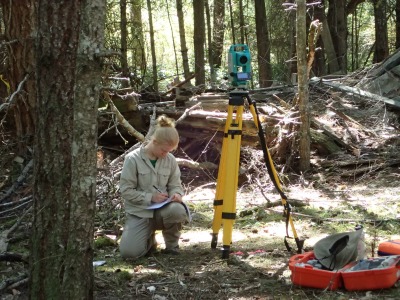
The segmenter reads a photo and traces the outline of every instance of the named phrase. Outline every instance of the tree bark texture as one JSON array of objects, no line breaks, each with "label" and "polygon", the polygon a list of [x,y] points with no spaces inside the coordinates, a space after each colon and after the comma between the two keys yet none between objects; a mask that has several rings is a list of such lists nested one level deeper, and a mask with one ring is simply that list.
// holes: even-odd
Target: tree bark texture
[{"label": "tree bark texture", "polygon": [[197,0],[193,2],[194,20],[194,31],[193,35],[194,45],[194,51],[195,73],[195,86],[205,84],[204,54],[205,34],[205,28],[204,5],[204,0]]},{"label": "tree bark texture", "polygon": [[[244,9],[243,4],[243,0],[239,0],[238,2],[239,6],[238,9],[239,19],[240,37],[240,42],[241,44],[245,44],[246,42],[245,25],[244,18],[244,12],[243,14]],[[256,2],[258,2],[257,0]]]},{"label": "tree bark texture", "polygon": [[224,34],[225,28],[224,24],[225,16],[225,0],[214,0],[213,23],[212,51],[213,63],[216,69],[221,67],[223,51],[224,51]]},{"label": "tree bark texture", "polygon": [[296,40],[297,59],[298,81],[298,95],[300,118],[300,128],[299,132],[300,136],[299,141],[299,152],[300,156],[299,167],[303,172],[309,169],[310,165],[310,128],[308,83],[306,52],[307,47],[306,42],[307,38],[306,33],[306,4],[305,0],[296,0],[297,7],[296,32],[297,39]]},{"label": "tree bark texture", "polygon": [[[135,66],[136,69],[134,70],[137,74],[141,74],[140,78],[143,78],[146,71],[146,64],[145,45],[145,41],[143,31],[141,5],[141,1],[132,1],[130,5],[131,17],[130,21],[131,23],[131,34],[132,38],[130,42],[132,54],[131,63],[132,66]],[[135,78],[138,82],[138,86],[142,85],[141,84],[141,80],[139,78]],[[138,90],[138,88],[135,89]]]},{"label": "tree bark texture", "polygon": [[232,0],[228,0],[229,10],[230,24],[232,39],[232,43],[235,44],[236,44],[236,37],[234,22],[234,18],[233,7]]},{"label": "tree bark texture", "polygon": [[396,17],[396,27],[395,25],[396,31],[396,40],[395,45],[396,49],[400,48],[400,0],[396,0],[396,5],[395,9]]},{"label": "tree bark texture", "polygon": [[182,0],[176,0],[177,13],[178,19],[179,29],[180,41],[180,45],[182,57],[182,61],[184,72],[185,79],[189,78],[190,74],[189,62],[188,55],[188,49],[186,43],[185,25],[184,21],[183,6]]},{"label": "tree bark texture", "polygon": [[331,33],[332,39],[336,54],[336,59],[338,63],[340,70],[343,74],[347,74],[347,15],[345,10],[346,8],[346,0],[328,0],[329,2],[328,17],[327,15],[328,25]]},{"label": "tree bark texture", "polygon": [[96,173],[97,121],[97,112],[100,87],[100,62],[96,57],[102,50],[106,4],[104,0],[81,1],[77,0],[60,1],[40,0],[38,4],[38,32],[36,44],[37,60],[37,94],[38,98],[36,120],[37,127],[34,150],[34,206],[31,242],[30,271],[30,299],[93,299],[93,243]]},{"label": "tree bark texture", "polygon": [[207,39],[208,59],[210,71],[211,82],[214,83],[216,80],[214,68],[213,58],[212,51],[212,39],[211,20],[210,9],[208,0],[204,0],[205,6],[206,21],[207,27]]},{"label": "tree bark texture", "polygon": [[373,3],[374,7],[375,27],[375,49],[373,62],[376,63],[383,61],[387,57],[389,56],[388,36],[387,15],[386,10],[387,12],[387,7],[386,0],[374,0]]},{"label": "tree bark texture", "polygon": [[[325,59],[324,43],[323,42],[321,37],[319,36],[316,42],[317,51],[315,51],[315,57],[314,62],[312,68],[312,72],[313,72],[315,76],[322,76],[326,74]],[[324,6],[324,1],[322,0],[320,5],[313,5],[312,7],[313,15],[312,13],[312,18],[307,18],[307,21],[311,22],[315,20],[319,20],[322,25],[322,21],[325,17]],[[307,28],[310,28],[309,24],[307,24]]]},{"label": "tree bark texture", "polygon": [[19,142],[19,151],[21,155],[27,150],[26,146],[31,144],[35,129],[34,114],[36,103],[36,85],[34,69],[35,68],[34,37],[37,26],[37,20],[34,16],[37,8],[37,1],[31,0],[26,0],[23,5],[18,1],[1,1],[2,13],[4,17],[5,29],[4,33],[5,37],[4,43],[8,53],[8,67],[4,68],[9,72],[4,76],[4,80],[10,85],[6,92],[8,97],[15,91],[21,82],[23,82],[21,91],[16,95],[10,108],[14,118],[14,124]]},{"label": "tree bark texture", "polygon": [[267,21],[265,4],[265,0],[255,1],[255,19],[256,25],[257,47],[257,59],[258,63],[259,83],[260,88],[265,88],[271,86],[272,82],[272,72],[270,54],[270,48],[269,35]]},{"label": "tree bark texture", "polygon": [[152,66],[153,86],[154,90],[158,93],[158,78],[157,63],[155,45],[155,41],[153,25],[152,10],[151,0],[147,0],[148,17],[149,21],[150,42],[151,48]]},{"label": "tree bark texture", "polygon": [[[121,15],[120,28],[121,34],[120,38],[121,46],[121,62],[122,76],[124,77],[128,77],[129,75],[128,63],[127,44],[128,35],[127,20],[127,1],[125,0],[120,0],[120,17]],[[128,86],[123,86],[126,87]]]}]

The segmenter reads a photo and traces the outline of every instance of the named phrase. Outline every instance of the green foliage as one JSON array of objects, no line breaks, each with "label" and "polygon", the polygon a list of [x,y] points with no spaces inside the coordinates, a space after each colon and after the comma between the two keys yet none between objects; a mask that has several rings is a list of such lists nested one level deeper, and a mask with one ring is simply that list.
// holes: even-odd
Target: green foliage
[{"label": "green foliage", "polygon": [[111,246],[115,246],[115,241],[105,236],[101,236],[96,239],[95,238],[94,244],[96,249],[100,249]]},{"label": "green foliage", "polygon": [[[168,83],[178,75],[176,69],[176,61],[178,65],[178,73],[183,74],[181,49],[176,8],[176,1],[170,0],[166,1],[152,1],[152,10],[156,48],[157,66],[160,90],[168,89]],[[293,52],[295,40],[294,26],[296,19],[296,12],[287,8],[284,0],[277,1],[266,0],[267,21],[269,33],[271,60],[274,81],[283,82],[289,82],[288,61],[295,59]],[[348,72],[372,64],[372,52],[375,41],[373,4],[369,1],[364,1],[358,5],[356,13],[348,15]],[[128,2],[128,52],[129,67],[137,91],[154,83],[150,71],[152,70],[149,37],[148,14],[146,3],[142,0],[141,20],[136,20],[141,23],[144,40],[141,46],[144,50],[142,62],[137,60],[138,42],[141,38],[141,34],[134,31],[132,24],[139,16],[132,15],[133,10],[129,9],[131,3]],[[249,47],[252,54],[253,82],[254,86],[258,87],[257,38],[256,40],[254,3],[243,1],[243,10],[239,9],[239,1],[232,1],[233,19],[236,43],[240,42],[240,34],[242,28],[245,35],[245,42]],[[105,47],[110,50],[120,51],[120,15],[119,0],[107,1],[107,18]],[[183,5],[186,39],[190,69],[194,71],[193,34],[193,14],[191,1],[183,1]],[[224,49],[222,67],[217,72],[217,79],[213,84],[218,86],[224,83],[223,78],[227,71],[226,51],[233,42],[229,5],[226,4],[225,13],[225,26]],[[395,24],[394,15],[390,14],[388,21],[389,45],[390,51],[394,51],[395,31]],[[119,65],[119,56],[110,57],[108,63],[114,71],[118,71]],[[207,61],[205,61],[206,75],[209,84],[211,84],[211,76]],[[240,12],[244,17],[244,24],[240,24]],[[213,6],[210,2],[211,19],[213,15]],[[393,7],[393,3],[388,3],[389,7]],[[207,52],[209,45],[204,45]]]}]

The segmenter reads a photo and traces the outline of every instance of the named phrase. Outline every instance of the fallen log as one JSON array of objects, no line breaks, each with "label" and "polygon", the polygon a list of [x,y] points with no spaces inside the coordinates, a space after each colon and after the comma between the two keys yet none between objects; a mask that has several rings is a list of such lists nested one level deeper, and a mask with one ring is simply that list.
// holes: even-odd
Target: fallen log
[{"label": "fallen log", "polygon": [[369,92],[363,90],[359,88],[351,87],[347,86],[327,80],[315,77],[310,80],[310,84],[321,84],[328,87],[347,93],[359,99],[363,100],[379,102],[382,102],[395,107],[400,108],[400,100],[396,99],[392,99],[382,96]]},{"label": "fallen log", "polygon": [[189,82],[190,80],[194,78],[196,74],[193,74],[189,76],[189,77],[184,80],[173,86],[168,90],[161,95],[164,96],[170,93],[176,88],[180,87],[185,84]]}]

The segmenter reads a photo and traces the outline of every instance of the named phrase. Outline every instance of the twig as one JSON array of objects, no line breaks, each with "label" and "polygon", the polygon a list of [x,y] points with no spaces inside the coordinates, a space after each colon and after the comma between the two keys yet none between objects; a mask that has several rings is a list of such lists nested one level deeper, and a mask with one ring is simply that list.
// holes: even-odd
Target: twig
[{"label": "twig", "polygon": [[129,124],[129,123],[123,116],[116,107],[112,101],[108,93],[104,92],[105,99],[107,100],[109,104],[111,109],[115,114],[119,123],[133,136],[138,140],[140,141],[144,141],[144,136]]},{"label": "twig", "polygon": [[195,77],[196,74],[193,74],[191,75],[187,78],[181,82],[180,82],[172,87],[167,91],[160,96],[164,96],[171,92],[176,88],[179,87],[188,82]]},{"label": "twig", "polygon": [[29,76],[29,74],[27,74],[24,78],[19,84],[16,91],[11,95],[9,101],[4,103],[0,105],[0,112],[4,109],[8,108],[12,103],[13,105],[14,98],[21,90],[23,86],[23,85],[28,78]]},{"label": "twig", "polygon": [[27,284],[29,282],[29,278],[25,278],[17,282],[14,282],[16,283],[10,285],[9,287],[8,285],[8,289],[13,289],[25,284]]},{"label": "twig", "polygon": [[[10,209],[1,211],[0,214],[0,215],[12,212],[19,209],[20,208],[32,202],[33,202],[33,200],[29,200],[27,201],[26,201],[21,204]],[[32,199],[32,196],[28,196],[30,197],[26,197],[25,199],[27,198]]]},{"label": "twig", "polygon": [[[5,203],[4,204],[0,204],[0,207],[3,207],[15,205],[19,203],[28,201],[28,200],[32,199],[32,196],[29,196],[25,197],[19,200]],[[0,214],[2,213],[1,211]]]},{"label": "twig", "polygon": [[101,139],[101,137],[111,130],[115,128],[116,126],[117,128],[117,124],[115,124],[113,125],[108,128],[102,133],[99,135],[98,139]]},{"label": "twig", "polygon": [[23,274],[18,276],[14,278],[8,278],[4,280],[4,281],[0,283],[0,292],[6,289],[7,288],[9,288],[15,284],[19,283],[25,280],[27,280],[28,276],[29,275],[25,273]]},{"label": "twig", "polygon": [[8,243],[8,236],[17,229],[20,224],[24,218],[33,208],[31,205],[22,215],[17,221],[11,228],[0,233],[0,253],[3,253],[7,251]]},{"label": "twig", "polygon": [[189,108],[188,107],[177,121],[176,119],[176,124],[177,124],[183,121],[189,114],[189,112],[197,108],[202,104],[200,103],[198,103],[193,106]]},{"label": "twig", "polygon": [[30,160],[28,164],[26,165],[21,174],[17,179],[15,183],[12,185],[8,191],[6,191],[4,195],[0,197],[0,203],[11,195],[19,185],[23,182],[25,178],[28,174],[30,170],[33,166],[33,160]]}]

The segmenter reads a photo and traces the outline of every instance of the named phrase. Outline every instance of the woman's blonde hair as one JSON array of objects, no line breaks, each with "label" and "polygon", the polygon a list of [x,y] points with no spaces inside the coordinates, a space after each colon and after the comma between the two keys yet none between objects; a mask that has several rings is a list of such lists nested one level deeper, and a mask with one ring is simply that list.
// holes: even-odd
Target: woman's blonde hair
[{"label": "woman's blonde hair", "polygon": [[152,136],[152,139],[156,141],[157,143],[162,144],[168,144],[169,146],[173,146],[175,149],[178,145],[179,141],[179,135],[175,127],[175,120],[166,116],[167,115],[162,115],[157,118],[157,123],[155,127],[155,130]]}]

